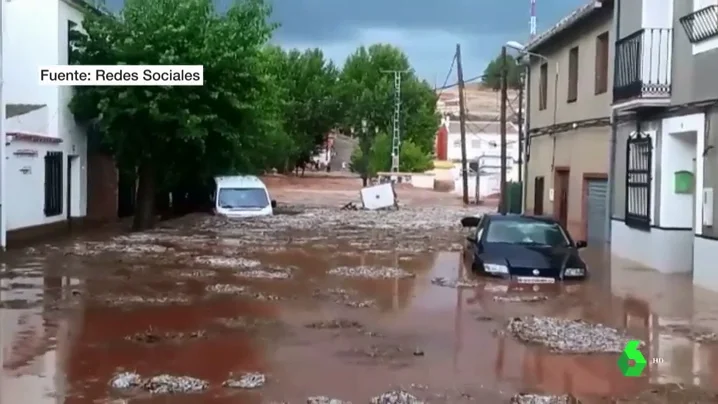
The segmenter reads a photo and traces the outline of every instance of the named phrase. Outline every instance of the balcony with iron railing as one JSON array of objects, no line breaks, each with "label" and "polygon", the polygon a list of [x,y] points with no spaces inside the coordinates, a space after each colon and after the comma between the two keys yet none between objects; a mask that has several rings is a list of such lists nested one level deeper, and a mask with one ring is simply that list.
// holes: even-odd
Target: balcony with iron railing
[{"label": "balcony with iron railing", "polygon": [[670,102],[671,88],[672,28],[644,28],[617,41],[615,45],[615,65],[613,91],[613,99],[614,105],[631,103],[632,107],[665,105]]},{"label": "balcony with iron railing", "polygon": [[683,27],[690,42],[694,44],[714,38],[718,36],[718,5],[712,5],[698,10],[679,19],[680,22]]}]

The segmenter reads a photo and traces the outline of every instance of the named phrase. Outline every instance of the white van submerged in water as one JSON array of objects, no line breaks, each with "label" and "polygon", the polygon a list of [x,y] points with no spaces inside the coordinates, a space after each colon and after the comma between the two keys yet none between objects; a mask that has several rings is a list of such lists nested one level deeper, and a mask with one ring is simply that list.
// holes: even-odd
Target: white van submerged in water
[{"label": "white van submerged in water", "polygon": [[214,196],[215,202],[215,212],[220,215],[232,218],[240,218],[273,215],[273,210],[276,206],[276,201],[270,199],[269,193],[265,184],[257,176],[224,176],[215,178],[216,187]]}]

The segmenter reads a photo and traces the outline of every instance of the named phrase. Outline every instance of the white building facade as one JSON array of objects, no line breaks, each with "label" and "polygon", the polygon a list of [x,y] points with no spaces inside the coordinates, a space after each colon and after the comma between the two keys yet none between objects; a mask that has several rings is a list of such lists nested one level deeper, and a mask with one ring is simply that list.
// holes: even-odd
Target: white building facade
[{"label": "white building facade", "polygon": [[715,79],[715,67],[718,63],[718,0],[638,0],[616,15],[616,65],[626,67],[614,77],[614,110],[618,118],[611,220],[611,251],[614,256],[628,259],[664,273],[681,273],[691,276],[694,284],[718,291],[718,271],[714,268],[718,257],[718,219],[714,213],[718,203],[714,195],[718,182],[718,83]]},{"label": "white building facade", "polygon": [[[470,163],[479,164],[482,172],[487,173],[499,173],[501,164],[501,156],[500,147],[501,143],[500,124],[496,121],[466,121],[466,149],[467,159]],[[507,123],[507,177],[509,181],[518,181],[518,172],[517,168],[519,151],[518,134],[518,127],[512,123]],[[461,140],[460,125],[459,121],[453,121],[446,117],[442,124],[448,129],[446,150],[447,160],[455,162],[461,162]]]},{"label": "white building facade", "polygon": [[68,64],[69,53],[68,34],[73,26],[79,26],[83,17],[80,0],[24,0],[20,1],[3,2],[3,36],[2,59],[4,81],[2,103],[5,115],[4,125],[6,158],[2,167],[2,179],[6,192],[3,200],[4,222],[0,228],[3,233],[61,222],[85,216],[87,207],[87,135],[78,127],[68,107],[73,91],[72,87],[44,86],[39,84],[38,71],[40,66]]}]

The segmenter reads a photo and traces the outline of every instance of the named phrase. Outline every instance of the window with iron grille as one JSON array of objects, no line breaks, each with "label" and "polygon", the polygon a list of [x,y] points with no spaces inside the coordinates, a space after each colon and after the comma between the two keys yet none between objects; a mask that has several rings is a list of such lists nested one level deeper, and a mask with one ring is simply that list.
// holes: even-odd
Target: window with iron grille
[{"label": "window with iron grille", "polygon": [[628,138],[627,142],[626,157],[625,208],[625,221],[626,225],[631,227],[648,230],[650,229],[650,215],[652,175],[652,155],[653,149],[651,137],[645,133],[637,132]]},{"label": "window with iron grille", "polygon": [[[683,27],[690,42],[694,44],[711,38],[718,37],[718,5],[714,4],[711,4],[698,10],[679,19],[680,22]],[[713,3],[709,1],[704,4]]]},{"label": "window with iron grille", "polygon": [[63,208],[63,152],[48,152],[45,157],[45,191],[44,210],[45,216],[54,216],[62,214]]}]

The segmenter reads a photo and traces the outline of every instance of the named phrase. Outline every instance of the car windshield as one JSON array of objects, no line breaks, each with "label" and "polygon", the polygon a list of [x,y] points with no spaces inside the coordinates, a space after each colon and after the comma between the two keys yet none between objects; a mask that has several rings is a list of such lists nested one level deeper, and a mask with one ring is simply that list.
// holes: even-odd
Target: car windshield
[{"label": "car windshield", "polygon": [[261,188],[221,188],[218,197],[218,207],[226,209],[263,208],[268,206],[270,202],[268,198],[266,190]]},{"label": "car windshield", "polygon": [[518,218],[515,220],[496,220],[491,222],[488,227],[485,242],[492,243],[524,244],[541,245],[556,247],[565,247],[570,245],[569,239],[561,227],[556,223],[539,220],[524,218]]}]

